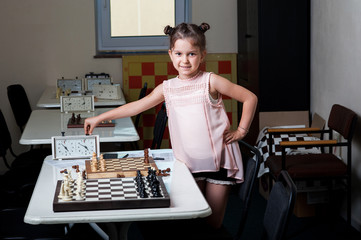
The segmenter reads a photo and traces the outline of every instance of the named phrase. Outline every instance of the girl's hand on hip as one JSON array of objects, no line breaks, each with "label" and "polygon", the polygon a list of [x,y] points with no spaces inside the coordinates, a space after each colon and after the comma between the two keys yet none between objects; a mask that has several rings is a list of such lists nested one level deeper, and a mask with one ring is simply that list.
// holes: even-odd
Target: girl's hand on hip
[{"label": "girl's hand on hip", "polygon": [[227,144],[229,144],[235,141],[237,141],[242,139],[246,136],[247,132],[244,131],[244,132],[237,130],[226,130],[223,135],[224,141]]}]

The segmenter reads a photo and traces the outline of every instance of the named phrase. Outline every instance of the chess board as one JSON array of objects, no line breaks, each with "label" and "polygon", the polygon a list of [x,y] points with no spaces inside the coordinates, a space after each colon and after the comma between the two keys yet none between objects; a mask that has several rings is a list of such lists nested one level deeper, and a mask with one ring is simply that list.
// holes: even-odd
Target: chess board
[{"label": "chess board", "polygon": [[[67,126],[69,128],[83,128],[84,126],[84,124],[85,118],[76,119],[70,118],[69,118]],[[115,125],[115,123],[113,122],[100,122],[97,127],[114,127]]]},{"label": "chess board", "polygon": [[[162,177],[158,176],[157,179],[159,182],[160,192],[162,196],[158,197],[154,197],[151,193],[150,187],[144,176],[143,178],[146,183],[146,191],[149,195],[144,198],[141,197],[137,190],[135,178],[123,178],[101,179],[90,179],[84,180],[86,186],[85,189],[85,198],[82,200],[76,200],[74,195],[70,201],[64,201],[58,197],[61,189],[62,180],[58,180],[53,202],[53,212],[79,211],[100,210],[131,209],[146,208],[155,208],[170,207],[170,198],[163,181]],[[76,185],[72,183],[71,187],[73,192],[76,189]]]},{"label": "chess board", "polygon": [[[282,154],[282,149],[280,145],[281,140],[282,141],[307,141],[318,140],[317,138],[312,136],[308,136],[307,134],[276,134],[272,139],[271,145],[272,149],[271,150],[273,154],[277,156],[281,156]],[[269,148],[269,144],[270,140],[269,135],[267,132],[267,129],[265,129],[262,134],[263,136],[256,144],[257,147],[260,152],[263,159],[263,162],[266,161],[269,156],[270,153]],[[300,149],[311,149],[311,147],[305,147],[307,148],[302,147],[304,148],[297,148]],[[288,148],[285,149],[288,150]]]},{"label": "chess board", "polygon": [[158,170],[157,166],[152,157],[149,157],[149,163],[144,163],[144,157],[135,157],[133,158],[128,158],[104,159],[106,164],[106,171],[100,171],[99,166],[97,172],[93,172],[91,166],[91,160],[85,160],[85,164],[87,176],[88,179],[101,178],[109,178],[130,177],[136,177],[138,169],[143,175],[146,175],[149,167],[153,168],[156,170]]},{"label": "chess board", "polygon": [[[277,156],[282,156],[282,149],[280,145],[280,141],[306,141],[319,140],[318,138],[304,134],[277,134],[272,137],[272,142],[270,138],[266,128],[262,130],[264,131],[260,131],[258,138],[259,139],[256,144],[257,149],[260,151],[261,157],[260,162],[261,160],[260,169],[259,167],[258,177],[260,177],[264,174],[270,170],[265,166],[265,163],[270,154],[269,143],[271,142],[271,153]],[[320,149],[313,147],[315,148],[307,147],[299,147],[301,148],[294,149],[286,148],[286,154],[290,155],[291,154],[305,154],[311,152],[316,152]]]}]

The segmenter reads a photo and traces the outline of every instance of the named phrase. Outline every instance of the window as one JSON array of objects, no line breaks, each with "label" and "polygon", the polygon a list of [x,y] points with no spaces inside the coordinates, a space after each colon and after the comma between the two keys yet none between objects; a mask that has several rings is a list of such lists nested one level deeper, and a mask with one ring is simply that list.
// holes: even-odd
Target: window
[{"label": "window", "polygon": [[99,0],[95,0],[96,6],[97,44],[97,52],[149,52],[166,51],[168,48],[168,37],[163,32],[163,28],[167,25],[175,26],[180,23],[189,21],[189,0]]}]

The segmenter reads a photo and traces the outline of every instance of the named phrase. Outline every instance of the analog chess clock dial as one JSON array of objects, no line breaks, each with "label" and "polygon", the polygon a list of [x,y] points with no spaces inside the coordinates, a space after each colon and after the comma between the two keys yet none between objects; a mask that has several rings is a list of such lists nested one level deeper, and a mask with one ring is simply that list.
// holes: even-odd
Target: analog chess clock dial
[{"label": "analog chess clock dial", "polygon": [[86,111],[94,111],[94,95],[84,95],[82,96],[62,96],[60,97],[61,105],[61,112],[67,112]]},{"label": "analog chess clock dial", "polygon": [[112,85],[93,85],[93,95],[100,99],[120,99],[120,85],[118,84],[114,84]]},{"label": "analog chess clock dial", "polygon": [[64,89],[62,90],[64,91],[68,89],[70,89],[72,91],[76,91],[80,92],[82,89],[82,79],[66,79],[62,78],[57,80],[57,87]]},{"label": "analog chess clock dial", "polygon": [[85,81],[87,88],[88,91],[92,91],[93,90],[93,86],[96,85],[111,85],[112,81],[112,79],[110,78],[86,78]]},{"label": "analog chess clock dial", "polygon": [[92,157],[93,153],[96,153],[97,156],[99,156],[99,135],[93,135],[89,136],[85,135],[78,135],[76,136],[60,136],[52,137],[52,149],[53,159],[72,159],[83,158],[88,159]]}]

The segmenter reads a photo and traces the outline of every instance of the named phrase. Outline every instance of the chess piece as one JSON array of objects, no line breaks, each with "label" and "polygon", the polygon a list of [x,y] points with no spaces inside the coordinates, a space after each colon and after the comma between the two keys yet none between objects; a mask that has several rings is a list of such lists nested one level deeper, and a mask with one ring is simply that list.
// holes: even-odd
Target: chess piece
[{"label": "chess piece", "polygon": [[69,96],[71,92],[71,89],[66,89],[64,92],[65,96]]},{"label": "chess piece", "polygon": [[81,116],[79,113],[76,118],[76,123],[79,124],[81,120]]},{"label": "chess piece", "polygon": [[74,124],[76,119],[75,118],[75,113],[72,113],[71,122],[73,124]]},{"label": "chess piece", "polygon": [[59,97],[62,96],[62,88],[61,87],[57,87],[56,94],[56,99],[57,99],[61,98]]}]

